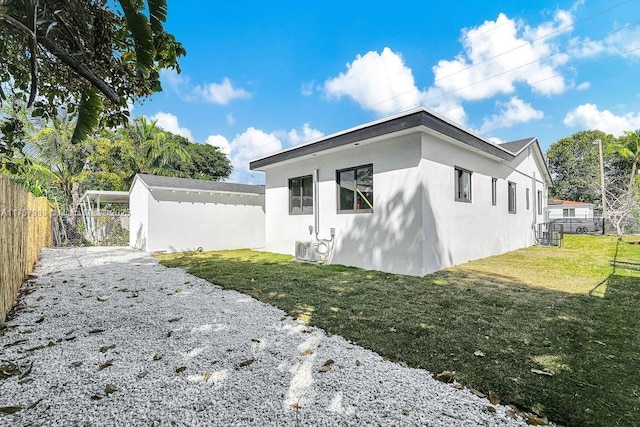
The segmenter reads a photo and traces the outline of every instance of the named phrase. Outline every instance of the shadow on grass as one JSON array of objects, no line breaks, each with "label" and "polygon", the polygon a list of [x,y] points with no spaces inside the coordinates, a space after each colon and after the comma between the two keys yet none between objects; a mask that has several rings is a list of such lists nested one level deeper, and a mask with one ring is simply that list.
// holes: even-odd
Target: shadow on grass
[{"label": "shadow on grass", "polygon": [[[173,258],[162,262],[168,266],[188,266],[188,271],[223,287],[243,292],[283,310],[331,333],[338,334],[391,360],[437,372],[445,370],[456,371],[459,382],[487,393],[494,390],[506,402],[543,414],[554,421],[568,426],[635,425],[640,409],[640,278],[613,273],[608,279],[606,295],[602,298],[532,287],[500,275],[443,271],[422,279],[337,266],[319,266],[289,262],[291,257],[231,251]],[[547,369],[551,376],[534,374],[530,369]],[[484,357],[474,355],[478,350]]]}]

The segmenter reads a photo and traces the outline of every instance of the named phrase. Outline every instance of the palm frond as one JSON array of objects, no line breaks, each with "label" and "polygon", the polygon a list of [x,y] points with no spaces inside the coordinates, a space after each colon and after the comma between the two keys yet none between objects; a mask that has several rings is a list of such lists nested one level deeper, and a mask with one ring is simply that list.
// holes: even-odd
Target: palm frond
[{"label": "palm frond", "polygon": [[72,144],[77,144],[81,142],[97,128],[100,118],[100,113],[103,107],[102,99],[95,88],[91,87],[83,92],[79,108],[79,113],[76,126],[71,141]]},{"label": "palm frond", "polygon": [[159,34],[164,31],[163,24],[167,18],[167,0],[147,0],[149,12],[151,28],[154,34]]},{"label": "palm frond", "polygon": [[134,41],[136,54],[136,58],[138,71],[146,75],[149,73],[154,61],[154,47],[151,27],[145,15],[139,11],[138,7],[130,0],[119,0],[124,13],[127,26]]}]

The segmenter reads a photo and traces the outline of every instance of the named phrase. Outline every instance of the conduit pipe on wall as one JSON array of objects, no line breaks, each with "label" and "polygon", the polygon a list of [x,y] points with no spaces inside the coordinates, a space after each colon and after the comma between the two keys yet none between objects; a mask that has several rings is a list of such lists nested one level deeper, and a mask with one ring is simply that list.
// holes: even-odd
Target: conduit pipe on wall
[{"label": "conduit pipe on wall", "polygon": [[335,231],[332,227],[331,231],[331,239],[319,239],[320,219],[319,215],[320,210],[319,203],[319,170],[315,169],[313,173],[313,201],[314,223],[316,246],[316,250],[321,257],[323,262],[328,262],[333,248],[333,243],[335,235]]},{"label": "conduit pipe on wall", "polygon": [[319,232],[319,169],[314,169],[313,176],[313,202],[314,222],[316,238]]}]

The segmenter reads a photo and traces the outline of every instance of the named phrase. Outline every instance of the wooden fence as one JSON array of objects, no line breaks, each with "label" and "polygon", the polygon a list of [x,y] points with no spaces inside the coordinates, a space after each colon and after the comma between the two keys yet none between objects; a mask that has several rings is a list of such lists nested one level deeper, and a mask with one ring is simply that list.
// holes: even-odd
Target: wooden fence
[{"label": "wooden fence", "polygon": [[51,211],[48,201],[45,197],[36,198],[6,176],[0,176],[0,327],[4,323],[7,314],[16,302],[20,287],[25,279],[32,271],[34,265],[38,258],[42,248],[49,245],[51,241]]}]

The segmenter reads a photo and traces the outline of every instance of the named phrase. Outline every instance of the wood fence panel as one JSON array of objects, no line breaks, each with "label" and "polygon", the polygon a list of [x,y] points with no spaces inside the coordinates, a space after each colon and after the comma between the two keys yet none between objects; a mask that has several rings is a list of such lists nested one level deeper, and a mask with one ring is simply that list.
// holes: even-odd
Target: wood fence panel
[{"label": "wood fence panel", "polygon": [[7,314],[16,302],[20,287],[26,277],[32,272],[34,264],[38,259],[42,248],[51,244],[51,210],[47,199],[43,197],[36,198],[6,176],[0,176],[0,327],[4,322]]}]

